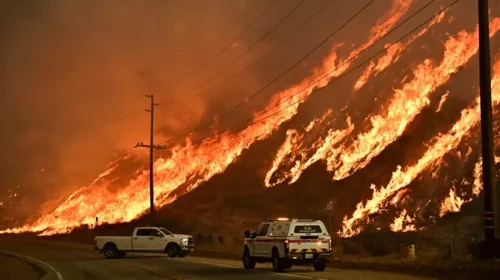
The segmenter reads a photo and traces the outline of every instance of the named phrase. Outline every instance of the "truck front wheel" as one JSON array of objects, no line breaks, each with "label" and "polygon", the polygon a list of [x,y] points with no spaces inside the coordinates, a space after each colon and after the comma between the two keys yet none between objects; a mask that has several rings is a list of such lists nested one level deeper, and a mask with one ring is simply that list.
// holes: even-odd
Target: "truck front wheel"
[{"label": "truck front wheel", "polygon": [[243,264],[245,269],[254,269],[256,265],[256,263],[254,259],[250,256],[248,249],[245,249],[242,258]]},{"label": "truck front wheel", "polygon": [[115,245],[113,244],[107,244],[103,249],[105,257],[110,259],[113,258],[117,258],[119,253]]},{"label": "truck front wheel", "polygon": [[174,258],[178,256],[179,254],[179,249],[177,244],[171,243],[169,244],[168,244],[166,248],[166,252],[169,257]]}]

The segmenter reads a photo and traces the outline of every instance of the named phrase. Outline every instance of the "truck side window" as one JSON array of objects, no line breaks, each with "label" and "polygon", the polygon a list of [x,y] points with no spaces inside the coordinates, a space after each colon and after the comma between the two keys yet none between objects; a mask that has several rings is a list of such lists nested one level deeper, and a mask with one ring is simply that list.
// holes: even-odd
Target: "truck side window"
[{"label": "truck side window", "polygon": [[[162,236],[164,235],[159,232],[161,231],[155,230],[151,230],[150,235],[153,236],[157,237],[158,236]],[[162,235],[159,235],[160,234]]]},{"label": "truck side window", "polygon": [[138,229],[136,235],[139,236],[150,236],[153,231],[149,229]]},{"label": "truck side window", "polygon": [[270,225],[269,224],[265,224],[260,228],[260,232],[257,233],[258,236],[266,236]]},{"label": "truck side window", "polygon": [[255,235],[258,236],[259,236],[261,231],[262,231],[262,227],[264,226],[260,225],[259,225],[255,231]]}]

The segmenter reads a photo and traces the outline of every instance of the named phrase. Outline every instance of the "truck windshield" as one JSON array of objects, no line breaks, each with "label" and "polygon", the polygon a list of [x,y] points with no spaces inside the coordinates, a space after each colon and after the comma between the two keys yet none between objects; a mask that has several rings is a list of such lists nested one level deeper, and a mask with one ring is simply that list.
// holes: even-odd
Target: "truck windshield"
[{"label": "truck windshield", "polygon": [[162,231],[165,235],[172,235],[172,233],[166,229],[164,228],[159,228],[161,232]]}]

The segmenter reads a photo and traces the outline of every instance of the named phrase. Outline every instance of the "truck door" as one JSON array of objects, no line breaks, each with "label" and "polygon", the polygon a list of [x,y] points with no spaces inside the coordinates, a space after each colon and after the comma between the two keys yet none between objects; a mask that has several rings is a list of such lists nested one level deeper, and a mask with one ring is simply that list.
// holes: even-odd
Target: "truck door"
[{"label": "truck door", "polygon": [[151,241],[149,245],[150,250],[154,251],[158,251],[162,252],[165,250],[166,244],[165,237],[163,233],[156,229],[153,229],[151,232],[151,237],[152,237]]},{"label": "truck door", "polygon": [[137,229],[136,234],[133,238],[133,247],[134,251],[146,251],[151,250],[151,245],[154,241],[152,236],[151,235],[154,230],[146,228],[141,228]]},{"label": "truck door", "polygon": [[255,255],[258,256],[267,257],[268,253],[267,247],[267,243],[269,243],[269,237],[268,239],[267,234],[270,224],[268,223],[264,223],[259,226],[256,231],[256,236],[254,240],[255,248]]}]

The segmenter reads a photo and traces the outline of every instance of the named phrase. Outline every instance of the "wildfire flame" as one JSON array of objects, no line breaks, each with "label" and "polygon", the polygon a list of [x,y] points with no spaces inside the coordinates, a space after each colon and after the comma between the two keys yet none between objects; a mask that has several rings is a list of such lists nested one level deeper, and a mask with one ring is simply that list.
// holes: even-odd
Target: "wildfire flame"
[{"label": "wildfire flame", "polygon": [[[154,164],[155,180],[156,205],[161,206],[170,203],[183,194],[190,191],[217,174],[222,172],[254,142],[265,139],[278,129],[280,125],[289,120],[297,113],[299,105],[312,93],[314,89],[326,86],[331,79],[345,72],[351,64],[349,60],[355,57],[364,48],[370,45],[385,34],[407,11],[413,0],[395,0],[390,12],[383,16],[372,29],[368,40],[363,47],[355,50],[345,60],[339,60],[334,47],[324,60],[322,66],[315,69],[311,75],[300,82],[276,94],[271,100],[265,109],[266,114],[258,114],[250,125],[239,133],[226,132],[218,137],[209,139],[198,145],[193,145],[187,138],[187,144],[173,147],[170,156],[156,160]],[[70,230],[83,224],[92,224],[95,216],[108,223],[127,222],[141,215],[149,206],[148,178],[150,174],[145,170],[139,172],[131,181],[118,192],[114,193],[107,189],[111,181],[99,180],[88,186],[79,189],[58,206],[53,212],[42,217],[33,223],[17,228],[5,230],[0,233],[16,233],[28,231],[40,232],[44,235],[69,232]]]},{"label": "wildfire flame", "polygon": [[[471,195],[465,194],[458,194],[455,188],[451,188],[448,196],[441,203],[439,215],[442,216],[450,212],[457,212],[461,210],[462,205],[473,200],[473,199],[478,197],[482,190],[482,163],[481,159],[475,164],[474,171],[474,181],[472,185]],[[495,155],[495,163],[498,164],[500,163],[500,157]]]},{"label": "wildfire flame", "polygon": [[393,222],[390,226],[391,231],[398,232],[406,232],[415,231],[418,229],[415,225],[415,217],[410,217],[409,213],[408,215],[406,208],[400,214]]},{"label": "wildfire flame", "polygon": [[[441,161],[444,155],[457,148],[463,138],[469,134],[471,129],[479,123],[480,119],[480,113],[479,98],[477,98],[474,105],[463,110],[460,118],[446,134],[441,134],[437,136],[417,163],[404,169],[404,171],[399,165],[397,170],[393,173],[390,181],[387,186],[377,189],[375,185],[370,186],[373,191],[372,198],[365,203],[360,202],[357,206],[351,218],[345,217],[343,221],[342,235],[348,237],[357,234],[362,230],[363,222],[369,219],[369,215],[376,213],[389,205],[388,199],[401,190],[405,188],[424,171],[433,167]],[[492,100],[494,105],[500,104],[500,58],[495,62],[492,83]],[[500,24],[497,18],[491,24],[493,30],[498,30],[499,25],[495,28],[494,26]],[[473,193],[478,194],[481,189],[476,189]],[[477,31],[471,36],[477,38]],[[461,38],[472,38],[469,36],[461,36]],[[480,182],[476,178],[475,185]],[[476,38],[474,42],[478,42]],[[476,170],[476,174],[480,173]]]},{"label": "wildfire flame", "polygon": [[[340,180],[349,176],[358,170],[365,167],[373,158],[377,156],[389,145],[400,137],[414,118],[421,112],[423,108],[430,104],[429,96],[435,89],[448,81],[451,75],[455,73],[469,61],[478,49],[478,32],[477,27],[475,31],[470,33],[463,31],[459,32],[457,37],[451,37],[446,41],[444,56],[440,64],[435,67],[429,59],[417,66],[413,73],[414,78],[396,91],[383,113],[370,118],[372,127],[368,132],[358,135],[357,139],[348,147],[343,148],[341,154],[328,158],[328,170],[334,171],[334,180]],[[490,24],[490,36],[495,35],[500,28],[500,18],[494,18]]]},{"label": "wildfire flame", "polygon": [[[304,170],[314,163],[320,160],[331,160],[337,157],[342,150],[340,147],[332,151],[327,147],[332,147],[339,143],[353,131],[354,127],[350,122],[350,118],[348,118],[348,127],[343,130],[328,131],[328,133],[338,134],[340,136],[332,135],[328,135],[323,139],[319,139],[312,145],[316,147],[322,147],[319,149],[308,149],[309,151],[304,150],[305,145],[302,140],[306,137],[299,135],[294,135],[294,144],[284,143],[277,152],[277,156],[274,161],[270,169],[266,174],[265,185],[271,187],[281,183],[288,179],[288,183],[292,184],[296,182]],[[446,13],[440,13],[438,16],[428,23],[426,27],[416,34],[410,37],[406,42],[402,43],[401,42],[394,44],[386,50],[386,54],[379,58],[371,61],[355,84],[354,90],[357,91],[371,78],[377,75],[399,59],[402,52],[407,46],[426,33],[435,24],[441,22]],[[352,52],[349,57],[353,57],[367,47],[366,43]],[[284,168],[281,166],[291,166],[289,171],[273,176],[275,172]],[[321,122],[316,122],[309,125],[317,125]],[[300,154],[295,152],[299,150],[303,151]],[[285,141],[291,141],[288,137]],[[368,42],[373,43],[375,39]],[[295,160],[294,157],[301,157]],[[276,179],[272,183],[271,179]],[[408,7],[404,8],[399,9],[407,9]],[[373,31],[375,33],[380,34],[380,33]]]},{"label": "wildfire flame", "polygon": [[438,16],[428,23],[428,25],[419,32],[411,37],[405,42],[399,42],[391,46],[387,49],[386,54],[377,59],[375,63],[374,59],[365,69],[362,75],[358,79],[355,83],[354,87],[355,91],[356,91],[363,87],[367,83],[369,79],[379,74],[399,59],[403,50],[417,39],[426,33],[430,28],[436,24],[441,22],[444,18],[446,13],[444,12]]}]

